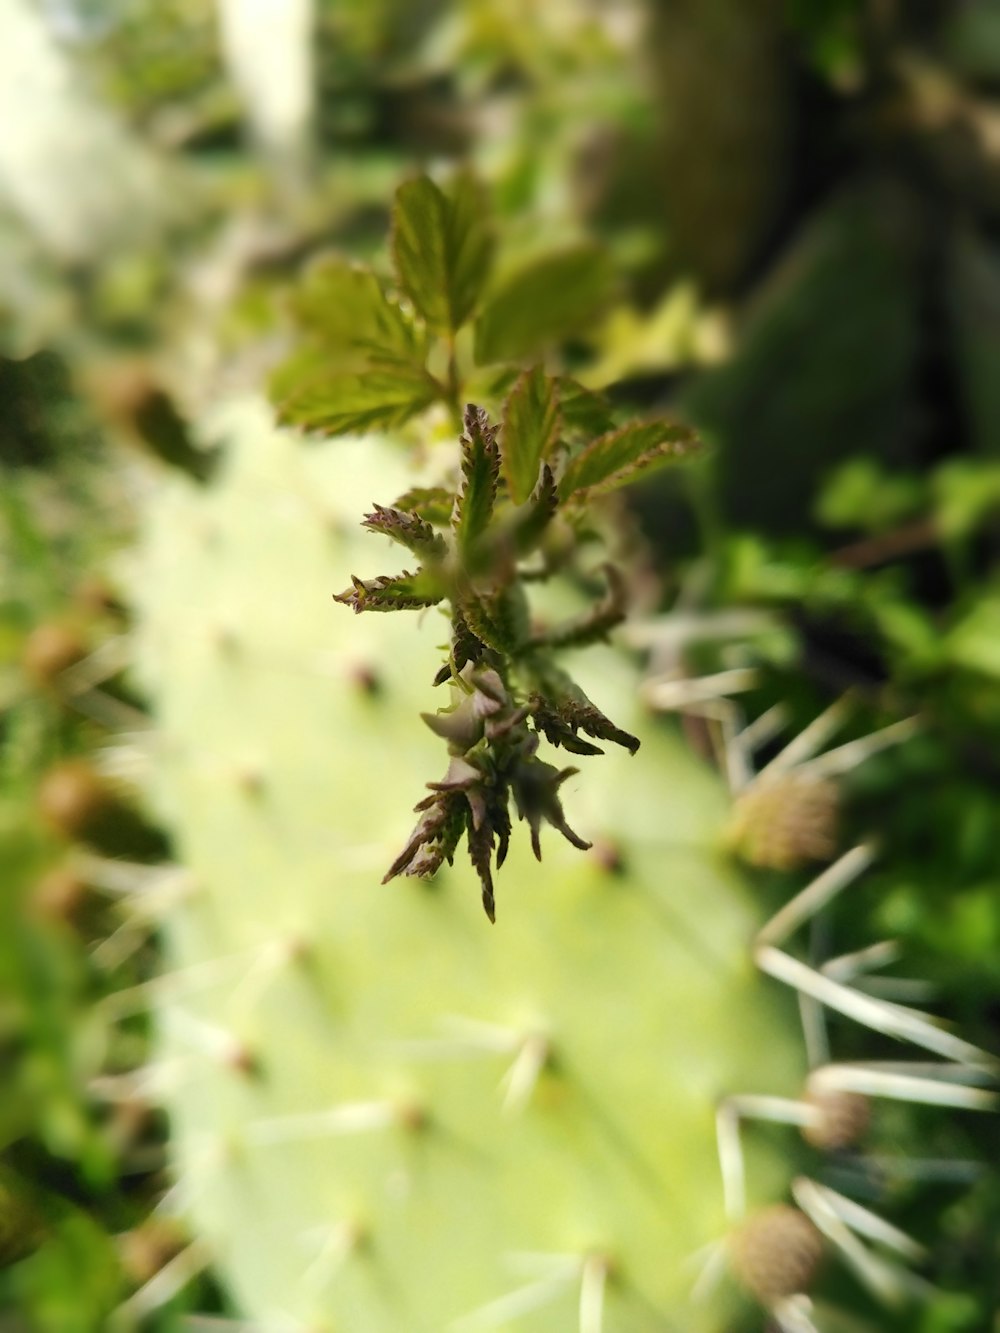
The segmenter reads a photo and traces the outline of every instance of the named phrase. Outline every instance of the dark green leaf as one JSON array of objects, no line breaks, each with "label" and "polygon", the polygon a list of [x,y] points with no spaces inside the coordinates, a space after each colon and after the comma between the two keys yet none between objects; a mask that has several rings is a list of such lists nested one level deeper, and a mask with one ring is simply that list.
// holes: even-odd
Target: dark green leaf
[{"label": "dark green leaf", "polygon": [[562,499],[577,499],[611,491],[634,480],[639,476],[657,466],[692,453],[698,446],[698,440],[690,429],[674,422],[655,421],[644,423],[635,423],[604,435],[593,441],[569,460],[559,484],[559,494]]},{"label": "dark green leaf", "polygon": [[523,644],[527,626],[526,607],[521,589],[515,585],[491,596],[471,592],[461,600],[459,611],[468,629],[475,638],[496,652],[505,655],[515,654]]},{"label": "dark green leaf", "polygon": [[310,266],[291,298],[291,309],[305,333],[320,343],[328,362],[351,361],[358,354],[414,362],[422,359],[423,351],[412,325],[400,308],[388,299],[372,270],[350,264],[338,257],[325,256]]},{"label": "dark green leaf", "polygon": [[439,527],[446,527],[450,525],[454,507],[454,493],[445,487],[414,487],[407,491],[394,502],[393,508],[414,513],[431,525]]},{"label": "dark green leaf", "polygon": [[570,752],[582,755],[600,755],[605,752],[599,747],[579,737],[569,722],[563,719],[558,709],[542,696],[536,695],[530,700],[530,711],[537,730],[543,734],[549,742]]},{"label": "dark green leaf", "polygon": [[421,608],[434,605],[441,600],[444,594],[436,579],[423,570],[419,570],[415,573],[404,572],[396,576],[383,576],[370,580],[362,580],[352,576],[352,587],[339,594],[334,594],[334,600],[350,607],[357,613],[364,611],[390,611]]},{"label": "dark green leaf", "polygon": [[503,360],[516,360],[534,355],[546,346],[579,334],[608,301],[612,286],[612,267],[604,252],[589,244],[578,245],[534,259],[509,275],[486,300],[475,325],[475,358],[480,365]]},{"label": "dark green leaf", "polygon": [[464,414],[464,433],[461,438],[462,452],[462,486],[456,501],[453,523],[460,549],[467,550],[482,534],[489,523],[496,497],[500,465],[499,449],[496,440],[498,426],[491,426],[485,411],[469,403]]},{"label": "dark green leaf", "polygon": [[590,437],[606,433],[612,429],[614,425],[609,402],[603,394],[588,389],[571,377],[562,376],[557,379],[562,419],[567,432],[581,434]]},{"label": "dark green leaf", "polygon": [[435,676],[433,683],[436,687],[459,675],[468,662],[476,663],[482,658],[485,646],[472,632],[458,608],[453,608],[452,617],[452,645],[449,659]]},{"label": "dark green leaf", "polygon": [[594,738],[607,740],[624,747],[634,754],[641,747],[638,738],[617,727],[599,710],[576,684],[561,672],[557,675],[550,673],[547,685],[556,685],[555,693],[542,695],[532,699],[532,714],[537,724],[554,743],[572,749],[567,743],[565,732],[575,733],[581,731]]},{"label": "dark green leaf", "polygon": [[445,192],[425,175],[404,183],[397,191],[393,211],[392,249],[398,284],[433,331],[443,335],[454,334],[472,314],[490,269],[493,251],[493,238],[487,207],[480,188],[468,173],[461,173]]},{"label": "dark green leaf", "polygon": [[539,364],[520,376],[504,405],[501,441],[501,462],[511,499],[517,504],[523,503],[532,493],[538,480],[540,462],[547,456],[559,433],[560,423],[558,387],[555,380],[546,374]]},{"label": "dark green leaf", "polygon": [[330,370],[314,352],[295,356],[278,369],[271,381],[271,392],[280,421],[327,435],[383,429],[399,426],[434,401],[439,392],[433,381],[418,367],[394,362],[376,362],[363,372]]},{"label": "dark green leaf", "polygon": [[431,562],[441,560],[448,550],[444,538],[434,531],[433,527],[414,512],[380,506],[376,504],[373,512],[365,516],[362,526],[371,531],[384,534],[405,547],[422,559]]}]

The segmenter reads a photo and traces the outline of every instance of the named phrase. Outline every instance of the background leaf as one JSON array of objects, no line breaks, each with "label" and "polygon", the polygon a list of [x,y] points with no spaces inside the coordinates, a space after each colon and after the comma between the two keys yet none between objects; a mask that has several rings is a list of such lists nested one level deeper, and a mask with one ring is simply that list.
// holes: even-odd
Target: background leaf
[{"label": "background leaf", "polygon": [[282,423],[327,435],[361,432],[399,426],[434,401],[437,395],[437,387],[421,368],[393,362],[375,363],[364,371],[334,371],[320,365],[322,359],[311,354],[287,361],[272,378],[271,391]]},{"label": "background leaf", "polygon": [[538,479],[539,467],[557,437],[560,425],[558,386],[555,380],[546,374],[539,364],[520,376],[504,405],[501,441],[501,462],[511,499],[519,505],[530,497]]},{"label": "background leaf", "polygon": [[689,428],[674,422],[655,421],[631,424],[594,440],[569,461],[558,486],[561,499],[606,493],[630,482],[654,467],[689,454],[698,446],[698,439]]},{"label": "background leaf", "polygon": [[309,267],[289,300],[291,311],[306,334],[321,342],[325,354],[335,357],[341,352],[348,359],[352,352],[408,361],[421,360],[423,352],[413,326],[398,306],[389,300],[373,271],[333,256],[325,256]]},{"label": "background leaf", "polygon": [[475,358],[479,364],[531,356],[546,346],[572,336],[601,310],[611,296],[613,275],[610,260],[602,250],[589,243],[581,244],[534,259],[509,275],[486,300],[475,325]]},{"label": "background leaf", "polygon": [[433,332],[443,335],[453,335],[471,316],[489,273],[493,251],[493,239],[487,206],[481,190],[470,173],[461,173],[446,193],[425,175],[404,183],[396,192],[393,214],[392,252],[399,284]]},{"label": "background leaf", "polygon": [[600,435],[612,430],[615,424],[608,399],[601,393],[588,389],[572,377],[562,375],[556,379],[563,427],[570,434],[578,432],[587,436]]}]

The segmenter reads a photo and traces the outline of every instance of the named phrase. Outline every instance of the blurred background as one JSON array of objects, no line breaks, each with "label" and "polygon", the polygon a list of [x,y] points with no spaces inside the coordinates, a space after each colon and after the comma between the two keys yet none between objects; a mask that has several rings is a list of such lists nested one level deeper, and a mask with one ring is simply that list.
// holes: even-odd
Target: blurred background
[{"label": "blurred background", "polygon": [[[169,842],[107,771],[116,735],[142,723],[142,703],[127,680],[127,616],[112,571],[135,534],[139,501],[165,469],[212,470],[188,424],[222,393],[261,385],[287,335],[280,296],[305,260],[328,246],[382,265],[393,188],[408,172],[469,162],[489,188],[509,262],[547,245],[588,237],[604,248],[611,277],[590,318],[560,351],[576,376],[626,412],[661,408],[695,423],[711,447],[694,477],[665,476],[630,497],[649,565],[644,614],[685,606],[766,610],[772,630],[758,648],[767,672],[750,712],[784,701],[798,726],[847,688],[872,712],[920,713],[923,734],[854,788],[847,819],[891,848],[876,906],[840,925],[843,948],[891,933],[970,1040],[996,1051],[1000,1035],[1000,5],[992,0],[172,0],[2,0],[0,29],[0,1329],[89,1333],[181,1251],[186,1239],[150,1213],[165,1188],[165,1120],[148,1104],[100,1097],[100,1077],[141,1066],[151,1039],[143,1014],[109,1027],[101,1001],[156,975],[157,934],[135,931],[116,907],[120,886],[83,873],[77,851],[156,865]],[[936,1234],[932,1277],[943,1293],[918,1317],[925,1333],[997,1328],[1000,1215],[996,1125],[910,1115],[898,1127],[924,1157],[951,1161],[962,1183],[899,1199],[906,1224]],[[225,1314],[227,1297],[207,1272],[182,1287],[142,1326],[165,1330],[190,1313]],[[710,645],[692,653],[691,670],[719,666]]]}]

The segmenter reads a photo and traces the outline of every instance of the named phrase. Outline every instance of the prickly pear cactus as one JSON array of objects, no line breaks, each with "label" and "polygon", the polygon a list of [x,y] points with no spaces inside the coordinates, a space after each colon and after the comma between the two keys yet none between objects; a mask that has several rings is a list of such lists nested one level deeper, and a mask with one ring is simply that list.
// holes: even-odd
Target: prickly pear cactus
[{"label": "prickly pear cactus", "polygon": [[[178,1199],[208,1243],[239,1307],[264,1328],[440,1333],[444,1329],[716,1330],[730,1326],[732,1291],[693,1305],[691,1255],[725,1233],[713,1120],[718,1099],[735,1088],[781,1091],[796,1087],[801,1061],[791,1004],[753,970],[748,949],[758,910],[719,842],[727,804],[718,780],[637,705],[631,667],[610,647],[586,649],[572,663],[588,694],[643,739],[639,754],[607,753],[560,790],[570,823],[595,844],[586,854],[545,828],[543,863],[532,860],[527,838],[515,838],[496,892],[503,905],[495,927],[484,920],[475,869],[461,857],[433,879],[381,878],[408,833],[414,796],[440,763],[440,741],[413,716],[445,702],[429,687],[449,628],[435,609],[390,616],[353,616],[330,601],[352,570],[375,565],[388,543],[357,524],[374,499],[414,483],[401,451],[373,438],[309,446],[272,426],[266,407],[250,400],[224,408],[213,426],[226,460],[210,488],[178,477],[154,496],[132,581],[139,623],[138,667],[158,724],[149,763],[151,793],[190,876],[187,896],[164,922],[170,969],[156,989],[162,1048],[157,1073],[171,1117]],[[752,1188],[762,1202],[780,1195],[788,1174],[781,1160],[754,1158]]]}]

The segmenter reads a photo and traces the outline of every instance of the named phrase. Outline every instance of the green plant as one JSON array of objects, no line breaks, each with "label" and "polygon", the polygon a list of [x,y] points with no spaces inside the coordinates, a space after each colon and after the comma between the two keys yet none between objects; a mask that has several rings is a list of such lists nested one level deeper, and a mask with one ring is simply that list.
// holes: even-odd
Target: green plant
[{"label": "green plant", "polygon": [[[587,504],[695,448],[693,433],[674,422],[651,419],[608,430],[607,407],[571,380],[534,365],[514,379],[497,425],[473,403],[464,408],[458,475],[434,487],[409,489],[389,506],[375,505],[363,525],[392,539],[421,561],[416,571],[365,580],[352,575],[352,586],[335,598],[357,612],[411,610],[449,603],[450,652],[433,683],[453,685],[451,706],[423,718],[448,744],[451,759],[446,775],[417,806],[422,818],[388,874],[430,875],[452,858],[463,834],[482,884],[483,907],[494,920],[493,854],[502,865],[511,835],[510,801],[530,826],[533,850],[540,859],[539,828],[544,819],[581,850],[588,847],[566,823],[557,790],[576,770],[559,770],[537,757],[539,737],[578,755],[602,753],[583,734],[637,750],[639,741],[613,724],[555,661],[557,651],[603,640],[625,614],[624,582],[612,564],[604,567],[609,592],[592,610],[570,622],[543,628],[533,624],[527,590],[572,560],[588,522]],[[437,397],[456,415],[466,374],[457,340],[471,324],[473,359],[481,365],[546,345],[588,307],[603,271],[599,256],[570,250],[537,261],[486,297],[493,257],[492,228],[480,190],[469,175],[459,175],[446,191],[425,176],[406,183],[396,192],[392,247],[400,296],[385,291],[374,272],[329,260],[310,276],[293,306],[310,338],[306,352],[295,354],[275,377],[285,419],[327,433],[402,422]],[[528,304],[581,277],[585,281],[557,306]],[[438,352],[447,357],[444,383],[429,368]]]}]

